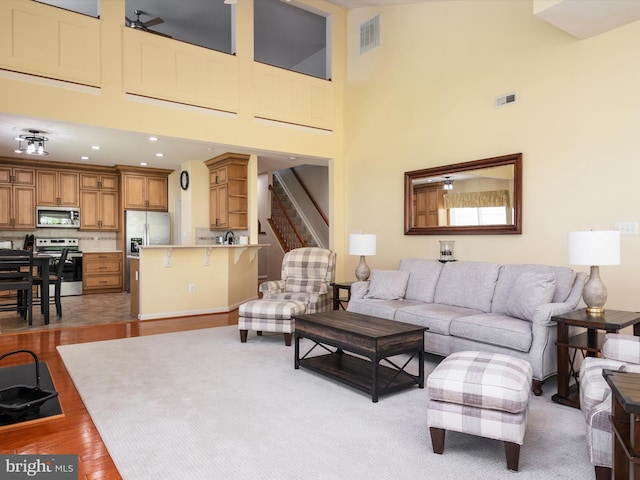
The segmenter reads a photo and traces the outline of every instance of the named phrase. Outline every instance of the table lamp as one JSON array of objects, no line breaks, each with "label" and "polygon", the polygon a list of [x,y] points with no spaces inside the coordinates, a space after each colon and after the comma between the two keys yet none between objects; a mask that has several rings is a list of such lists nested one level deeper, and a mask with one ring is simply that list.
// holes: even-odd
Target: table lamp
[{"label": "table lamp", "polygon": [[568,260],[571,265],[590,265],[590,274],[583,290],[583,299],[587,306],[587,313],[594,315],[602,315],[607,297],[607,290],[599,275],[599,265],[620,265],[620,231],[582,231],[568,233]]},{"label": "table lamp", "polygon": [[359,281],[364,281],[368,279],[370,274],[370,270],[365,261],[365,256],[376,255],[376,234],[351,233],[349,237],[349,255],[360,255],[360,261],[356,268],[355,273],[356,279]]}]

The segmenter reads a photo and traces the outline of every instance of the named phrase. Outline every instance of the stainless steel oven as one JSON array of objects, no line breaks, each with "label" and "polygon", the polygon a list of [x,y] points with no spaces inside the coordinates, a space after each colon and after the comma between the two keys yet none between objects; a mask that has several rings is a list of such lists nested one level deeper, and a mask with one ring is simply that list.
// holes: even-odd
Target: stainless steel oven
[{"label": "stainless steel oven", "polygon": [[[52,257],[50,264],[50,271],[53,272],[57,271],[62,250],[67,246],[69,250],[63,269],[61,288],[61,296],[82,295],[83,291],[82,286],[82,253],[79,249],[78,244],[78,239],[68,238],[54,238],[50,239],[35,239],[35,250],[37,255],[47,255]],[[50,295],[54,295],[54,286],[50,285]]]}]

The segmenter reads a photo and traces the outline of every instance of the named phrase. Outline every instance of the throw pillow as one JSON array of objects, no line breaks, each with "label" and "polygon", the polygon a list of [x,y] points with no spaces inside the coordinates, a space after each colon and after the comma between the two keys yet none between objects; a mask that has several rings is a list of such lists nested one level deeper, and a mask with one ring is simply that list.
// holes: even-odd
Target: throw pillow
[{"label": "throw pillow", "polygon": [[409,273],[402,271],[395,271],[373,270],[370,280],[368,292],[363,298],[370,298],[390,300],[400,299],[404,298],[409,277]]},{"label": "throw pillow", "polygon": [[553,274],[524,273],[518,277],[514,283],[507,300],[506,313],[512,316],[532,321],[537,306],[551,302],[555,289],[556,282]]}]

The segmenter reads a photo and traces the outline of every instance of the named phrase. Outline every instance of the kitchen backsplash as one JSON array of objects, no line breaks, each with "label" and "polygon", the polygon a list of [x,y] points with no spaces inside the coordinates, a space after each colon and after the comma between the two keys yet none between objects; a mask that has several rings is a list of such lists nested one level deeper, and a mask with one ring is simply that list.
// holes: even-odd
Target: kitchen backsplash
[{"label": "kitchen backsplash", "polygon": [[[228,230],[216,231],[212,231],[205,227],[195,227],[196,238],[195,245],[207,245],[214,244],[217,242],[215,240],[217,236],[224,236]],[[249,235],[248,230],[232,230],[235,237],[239,237],[241,235]]]},{"label": "kitchen backsplash", "polygon": [[13,248],[22,248],[24,244],[25,236],[32,235],[36,238],[79,238],[79,249],[84,252],[97,251],[116,251],[116,232],[86,232],[70,229],[47,228],[30,231],[0,231],[0,241],[4,241],[9,240],[13,242]]}]

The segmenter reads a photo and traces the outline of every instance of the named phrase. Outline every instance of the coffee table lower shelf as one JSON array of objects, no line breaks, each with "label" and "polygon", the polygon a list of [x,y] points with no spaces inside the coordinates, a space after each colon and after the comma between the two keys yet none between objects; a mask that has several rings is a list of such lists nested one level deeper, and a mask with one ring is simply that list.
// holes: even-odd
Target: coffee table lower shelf
[{"label": "coffee table lower shelf", "polygon": [[350,354],[341,350],[336,352],[298,360],[299,365],[316,372],[339,381],[366,393],[372,394],[373,401],[377,401],[378,395],[401,390],[414,385],[422,386],[419,377],[410,374],[403,370],[399,370],[378,364],[377,373],[377,392],[374,383],[374,376],[373,361]]}]

